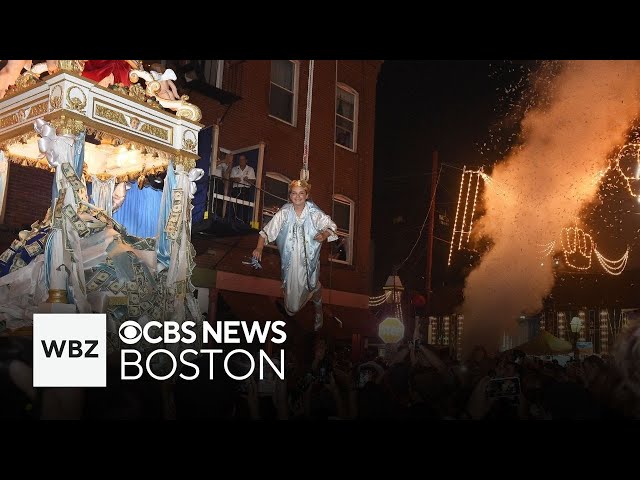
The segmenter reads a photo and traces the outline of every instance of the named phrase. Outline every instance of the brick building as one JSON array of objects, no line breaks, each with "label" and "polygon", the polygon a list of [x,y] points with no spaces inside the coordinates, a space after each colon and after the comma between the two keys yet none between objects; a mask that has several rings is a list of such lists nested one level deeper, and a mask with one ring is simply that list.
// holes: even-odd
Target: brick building
[{"label": "brick building", "polygon": [[[352,334],[375,335],[375,326],[370,324],[368,302],[372,270],[371,233],[376,87],[381,61],[322,60],[314,62],[312,108],[310,121],[309,160],[311,198],[338,223],[344,250],[342,254],[336,253],[333,244],[324,245],[321,256],[321,282],[324,287],[325,321],[324,331],[335,337],[350,338]],[[238,154],[253,149],[257,151],[255,166],[258,188],[251,214],[254,228],[260,228],[283,202],[259,190],[286,197],[286,182],[300,177],[304,146],[309,66],[309,61],[212,61],[166,61],[179,74],[178,84],[203,111],[202,124],[213,126],[213,149]],[[280,259],[276,248],[264,248],[262,270],[254,270],[241,262],[248,261],[258,237],[254,231],[247,235],[222,237],[193,234],[193,242],[197,252],[194,285],[210,288],[211,309],[218,305],[218,295],[242,320],[263,320],[282,318],[274,303],[280,296]],[[312,330],[312,308],[309,304],[293,320],[302,330]]]},{"label": "brick building", "polygon": [[[255,270],[241,262],[248,260],[257,240],[257,231],[284,201],[263,192],[276,193],[278,197],[286,197],[286,184],[301,173],[305,132],[309,61],[219,61],[160,61],[177,72],[179,93],[190,95],[190,101],[202,109],[202,125],[211,126],[211,173],[220,154],[232,154],[235,163],[240,153],[245,153],[256,171],[256,192],[249,207],[248,224],[255,228],[236,235],[203,235],[195,225],[192,240],[197,253],[193,283],[199,287],[200,303],[214,319],[219,302],[243,320],[274,320],[283,317],[274,304],[280,293],[280,259],[276,248],[265,248],[262,270]],[[374,135],[377,79],[382,62],[373,60],[322,60],[315,62],[310,127],[309,164],[312,199],[338,223],[342,242],[342,252],[326,243],[321,254],[321,281],[324,287],[325,321],[324,331],[335,337],[350,338],[354,335],[375,335],[375,325],[370,325],[368,307],[372,269],[371,232],[373,185]],[[10,162],[4,219],[0,228],[0,248],[4,249],[15,239],[19,230],[44,217],[51,198],[52,172]],[[312,330],[312,306],[308,305],[292,320],[296,327],[308,332]],[[226,192],[221,198],[231,208],[230,196]],[[212,207],[212,192],[208,192],[207,208]]]}]

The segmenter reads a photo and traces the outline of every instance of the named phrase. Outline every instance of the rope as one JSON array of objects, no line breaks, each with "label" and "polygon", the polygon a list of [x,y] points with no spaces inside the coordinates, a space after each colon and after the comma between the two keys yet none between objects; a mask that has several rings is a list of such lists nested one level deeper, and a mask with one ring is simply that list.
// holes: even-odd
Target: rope
[{"label": "rope", "polygon": [[[335,165],[336,159],[336,144],[334,138],[333,147],[333,160],[332,183],[331,210],[332,211],[331,218],[334,219],[335,215],[335,203],[334,199],[335,193],[335,173],[336,169]],[[333,272],[333,266],[334,262],[330,260],[329,287],[329,293],[328,304],[331,305],[332,288]],[[336,118],[335,113],[337,109],[337,95],[334,90],[334,109],[333,113],[334,119],[334,124],[335,124]],[[335,62],[335,80],[334,84],[337,89],[338,77],[337,73],[338,69],[338,59]],[[335,134],[335,125],[334,126],[334,136]],[[353,227],[351,233],[353,236]],[[330,254],[331,257],[331,251]]]},{"label": "rope", "polygon": [[422,236],[422,233],[429,217],[429,214],[432,208],[435,201],[435,193],[439,185],[440,175],[442,171],[442,163],[439,169],[435,187],[434,192],[430,192],[431,198],[427,212],[417,239],[408,255],[398,266],[394,268],[394,274],[402,268],[406,262],[411,256],[417,245]]},{"label": "rope", "polygon": [[308,182],[309,178],[308,160],[309,154],[310,126],[312,103],[313,77],[314,69],[314,60],[309,60],[309,67],[308,81],[307,94],[307,99],[304,142],[303,151],[303,167],[300,173],[300,179]]}]

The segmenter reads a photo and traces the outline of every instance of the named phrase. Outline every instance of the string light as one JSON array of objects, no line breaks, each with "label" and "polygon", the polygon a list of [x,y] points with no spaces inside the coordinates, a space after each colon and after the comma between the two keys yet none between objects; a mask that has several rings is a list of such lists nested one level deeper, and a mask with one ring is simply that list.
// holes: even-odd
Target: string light
[{"label": "string light", "polygon": [[[586,233],[579,227],[575,226],[576,227],[563,228],[561,236],[565,261],[566,264],[571,267],[580,270],[588,270],[591,266],[591,260],[593,247],[593,243],[591,235]],[[577,253],[581,254],[584,258],[588,259],[588,265],[585,267],[581,267],[573,264],[569,261],[568,254],[574,254]],[[570,238],[573,233],[573,240]],[[565,235],[566,237],[566,246],[565,243]]]},{"label": "string light", "polygon": [[[482,166],[479,170],[467,170],[465,165],[462,171],[459,193],[451,239],[449,255],[447,264],[451,266],[451,259],[456,243],[456,234],[460,234],[457,244],[457,248],[461,250],[464,240],[464,235],[467,234],[466,242],[468,243],[472,232],[473,220],[475,214],[480,183],[480,179],[488,178],[483,172]],[[460,214],[463,192],[466,186],[466,193],[463,212]],[[470,201],[471,191],[474,179],[476,182],[472,205]],[[469,224],[467,228],[467,213],[471,210],[468,219]],[[458,225],[458,219],[461,217],[460,225]]]},{"label": "string light", "polygon": [[438,321],[437,317],[431,316],[429,318],[429,324],[431,332],[431,344],[437,344],[438,322]]},{"label": "string light", "polygon": [[578,314],[580,321],[579,340],[577,341],[582,341],[582,342],[586,341],[586,314],[584,310],[580,310]]},{"label": "string light", "polygon": [[460,206],[461,199],[462,195],[462,191],[466,169],[466,166],[463,166],[459,194],[456,211],[454,223],[452,230],[452,238],[450,246],[450,250],[448,260],[448,265],[452,264],[451,263],[451,258],[454,246],[456,230],[457,223]]},{"label": "string light", "polygon": [[560,338],[564,338],[565,334],[565,313],[563,312],[558,312],[557,314],[558,330],[558,337]]},{"label": "string light", "polygon": [[626,266],[628,259],[629,251],[630,251],[628,246],[625,253],[619,260],[610,260],[606,258],[596,249],[595,252],[597,258],[599,262],[605,271],[611,275],[617,276],[621,274],[624,270]]},{"label": "string light", "polygon": [[542,257],[545,257],[550,255],[553,253],[556,242],[555,240],[543,245],[539,244],[537,245],[542,248]]},{"label": "string light", "polygon": [[450,320],[450,316],[444,316],[443,319],[443,344],[445,345],[449,345],[449,340]]},{"label": "string light", "polygon": [[471,230],[472,232],[473,218],[475,213],[477,197],[478,195],[480,180],[480,171],[481,171],[483,167],[481,167],[481,168],[477,173],[476,183],[476,187],[474,196],[473,205],[470,221],[469,229],[468,231],[467,242],[469,241]]},{"label": "string light", "polygon": [[[628,192],[632,197],[640,199],[640,192],[634,193],[631,185],[632,181],[640,179],[640,143],[630,143],[623,146],[618,153],[609,168],[604,171],[603,176],[610,170],[616,171],[624,178]],[[621,166],[620,167],[620,162],[628,152],[628,150],[631,150],[631,155],[635,156],[636,168],[632,176],[626,175]]]},{"label": "string light", "polygon": [[391,291],[387,291],[381,295],[373,297],[369,297],[369,307],[376,307],[381,305],[385,303],[389,299],[391,295]]},{"label": "string light", "polygon": [[[593,252],[604,270],[611,275],[617,276],[623,272],[627,263],[630,250],[628,246],[622,257],[616,260],[611,260],[603,256],[597,249],[590,234],[584,232],[581,228],[574,226],[575,227],[563,228],[561,237],[564,257],[566,265],[572,268],[583,271],[588,270],[591,266]],[[568,255],[578,253],[588,260],[588,266],[577,266],[570,262]],[[544,246],[549,250],[548,246],[553,242]]]},{"label": "string light", "polygon": [[600,353],[604,354],[608,353],[608,325],[609,315],[607,310],[600,310]]},{"label": "string light", "polygon": [[463,237],[465,232],[464,233],[464,228],[466,220],[466,216],[469,202],[469,196],[471,188],[471,184],[472,178],[470,172],[469,177],[469,181],[467,185],[467,189],[465,201],[465,206],[461,224],[460,236],[458,248],[460,249],[462,246]]}]

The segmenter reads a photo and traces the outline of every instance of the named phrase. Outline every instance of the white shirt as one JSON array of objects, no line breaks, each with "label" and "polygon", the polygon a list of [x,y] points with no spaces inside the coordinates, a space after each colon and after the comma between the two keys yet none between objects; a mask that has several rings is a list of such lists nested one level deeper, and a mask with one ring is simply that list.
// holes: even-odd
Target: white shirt
[{"label": "white shirt", "polygon": [[[230,177],[241,177],[243,182],[244,180],[251,179],[255,180],[256,178],[254,169],[250,165],[245,165],[245,169],[243,171],[238,164],[232,168],[231,172]],[[234,182],[232,186],[234,188],[249,188],[251,185],[247,183],[243,184]]]},{"label": "white shirt", "polygon": [[216,167],[214,171],[213,175],[219,177],[224,178],[224,174],[228,168],[228,164],[226,163],[219,163]]}]

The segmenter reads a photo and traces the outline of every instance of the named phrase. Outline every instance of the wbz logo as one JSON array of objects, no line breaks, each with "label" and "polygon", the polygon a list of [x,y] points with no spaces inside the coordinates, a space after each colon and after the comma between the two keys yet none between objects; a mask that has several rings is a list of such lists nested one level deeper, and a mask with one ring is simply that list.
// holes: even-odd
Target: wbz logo
[{"label": "wbz logo", "polygon": [[33,319],[33,328],[34,354],[33,363],[34,387],[106,387],[106,314],[48,314],[36,313]]},{"label": "wbz logo", "polygon": [[46,340],[41,340],[41,343],[47,358],[50,358],[53,353],[56,357],[60,358],[64,356],[65,349],[65,345],[68,345],[68,356],[71,358],[77,358],[83,356],[87,358],[99,358],[98,353],[92,353],[99,343],[98,340],[88,340],[84,341],[84,345],[88,345],[89,348],[84,353],[82,348],[83,342],[79,340],[62,340],[60,344],[55,340],[52,340],[48,346]]}]

